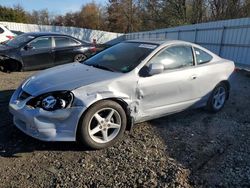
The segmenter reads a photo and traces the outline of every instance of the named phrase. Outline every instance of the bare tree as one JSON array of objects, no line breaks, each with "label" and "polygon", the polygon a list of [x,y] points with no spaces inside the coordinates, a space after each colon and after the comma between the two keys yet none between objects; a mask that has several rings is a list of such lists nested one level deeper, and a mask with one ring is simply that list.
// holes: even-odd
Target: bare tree
[{"label": "bare tree", "polygon": [[199,23],[203,21],[204,9],[204,0],[194,0],[192,3],[192,8],[191,23]]},{"label": "bare tree", "polygon": [[19,5],[17,5],[11,8],[0,6],[0,20],[49,25],[73,26],[78,27],[93,29],[107,30],[115,32],[133,32],[137,31],[158,29],[186,24],[193,24],[211,20],[216,20],[238,18],[250,16],[250,0],[108,0],[107,6],[103,6],[99,5],[94,2],[83,5],[80,11],[74,12],[69,12],[64,15],[53,16],[47,9],[39,10],[35,10],[30,13],[26,11]]},{"label": "bare tree", "polygon": [[244,1],[246,0],[209,0],[209,9],[211,14],[210,15],[210,20],[214,20],[229,19],[237,18],[245,16],[244,15],[245,6],[246,4],[244,3],[250,0]]}]

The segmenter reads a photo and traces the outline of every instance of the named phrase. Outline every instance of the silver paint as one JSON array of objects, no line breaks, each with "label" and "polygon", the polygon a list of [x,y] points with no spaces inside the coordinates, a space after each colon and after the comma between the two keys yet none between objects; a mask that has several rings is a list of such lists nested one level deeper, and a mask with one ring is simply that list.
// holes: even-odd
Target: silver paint
[{"label": "silver paint", "polygon": [[[153,52],[138,65],[135,69],[128,73],[117,73],[99,69],[78,63],[74,63],[49,69],[32,76],[23,82],[23,83],[14,93],[10,101],[10,111],[14,116],[14,122],[17,127],[27,134],[40,140],[53,141],[72,141],[76,140],[76,132],[79,121],[82,115],[90,106],[96,102],[104,99],[119,100],[126,104],[129,116],[133,118],[135,123],[141,122],[184,110],[193,107],[205,106],[212,90],[222,81],[230,81],[230,77],[234,70],[234,62],[223,59],[209,51],[197,45],[181,41],[176,41],[154,42],[150,43],[161,44]],[[197,66],[165,71],[162,73],[147,77],[140,77],[138,74],[139,70],[162,48],[177,44],[182,44],[195,46],[205,51],[214,57],[211,62]],[[34,109],[26,105],[27,101],[34,97],[48,92],[68,90],[74,94],[74,102],[69,108],[52,111],[48,111],[38,108]],[[19,101],[18,96],[21,90],[33,95],[23,101]]]}]

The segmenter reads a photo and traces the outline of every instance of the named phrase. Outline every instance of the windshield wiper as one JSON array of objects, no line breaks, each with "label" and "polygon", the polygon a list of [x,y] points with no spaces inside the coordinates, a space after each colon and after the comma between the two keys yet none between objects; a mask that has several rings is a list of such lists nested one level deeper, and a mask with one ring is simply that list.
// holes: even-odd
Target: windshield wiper
[{"label": "windshield wiper", "polygon": [[113,72],[114,72],[116,71],[111,68],[107,67],[106,67],[102,65],[98,64],[93,64],[95,65],[90,65],[92,66],[96,68],[97,68],[110,71]]}]

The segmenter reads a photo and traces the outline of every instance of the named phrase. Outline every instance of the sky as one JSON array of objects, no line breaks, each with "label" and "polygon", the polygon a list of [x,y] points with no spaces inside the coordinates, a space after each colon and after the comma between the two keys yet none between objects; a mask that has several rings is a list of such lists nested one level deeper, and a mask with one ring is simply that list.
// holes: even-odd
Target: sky
[{"label": "sky", "polygon": [[[80,10],[81,6],[84,4],[92,2],[93,0],[0,0],[0,5],[3,6],[11,7],[14,5],[20,4],[25,10],[30,11],[35,10],[48,9],[48,11],[53,13],[54,14],[64,14],[64,13],[72,11],[72,12]],[[106,5],[107,1],[108,0],[94,0],[97,4],[99,4]]]}]

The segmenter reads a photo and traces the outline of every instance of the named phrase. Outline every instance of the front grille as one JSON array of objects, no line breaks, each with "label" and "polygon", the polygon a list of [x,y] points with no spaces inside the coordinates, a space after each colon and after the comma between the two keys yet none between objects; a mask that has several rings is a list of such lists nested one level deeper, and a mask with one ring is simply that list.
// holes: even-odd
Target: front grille
[{"label": "front grille", "polygon": [[22,100],[24,100],[31,96],[31,95],[26,92],[22,90],[21,91],[19,95],[19,99]]}]

